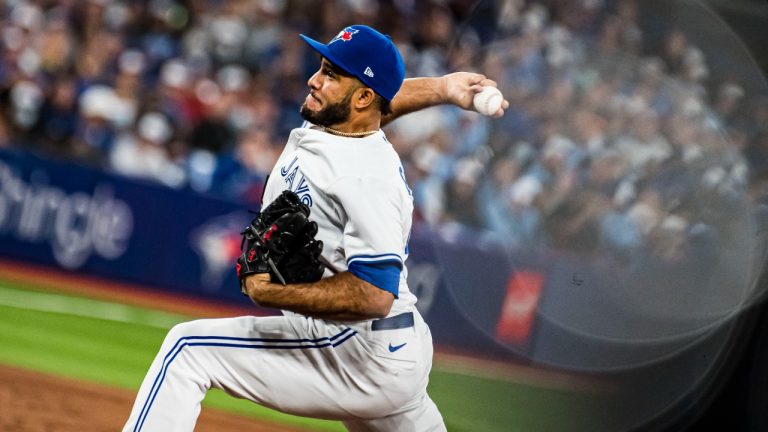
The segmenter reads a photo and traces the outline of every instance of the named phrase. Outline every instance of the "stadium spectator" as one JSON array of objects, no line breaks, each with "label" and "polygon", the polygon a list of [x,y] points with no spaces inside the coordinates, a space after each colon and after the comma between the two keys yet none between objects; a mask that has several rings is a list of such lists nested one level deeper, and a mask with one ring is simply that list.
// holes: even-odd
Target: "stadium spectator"
[{"label": "stadium spectator", "polygon": [[[68,157],[127,175],[247,202],[257,202],[264,175],[289,130],[301,122],[297,111],[306,93],[301,77],[314,68],[316,60],[291,33],[310,32],[328,37],[343,23],[362,21],[388,32],[400,47],[409,70],[416,75],[438,75],[454,69],[478,69],[495,78],[512,105],[499,122],[445,106],[416,113],[388,126],[393,145],[400,152],[416,204],[416,222],[492,231],[514,247],[552,246],[584,251],[611,250],[631,261],[644,246],[672,258],[688,248],[658,238],[661,233],[675,233],[675,240],[688,241],[686,233],[699,224],[715,231],[726,228],[722,221],[703,220],[708,213],[685,197],[698,193],[713,194],[713,202],[725,203],[752,181],[768,178],[768,98],[752,94],[734,77],[711,79],[706,49],[697,48],[695,37],[676,27],[643,27],[644,3],[633,0],[511,0],[473,11],[470,2],[346,1],[328,3],[319,16],[304,0],[258,2],[89,0],[82,2],[44,2],[17,0],[0,5],[3,28],[0,50],[0,145],[26,147]],[[753,186],[752,197],[763,196],[767,187]]]},{"label": "stadium spectator", "polygon": [[117,172],[129,176],[155,180],[172,187],[179,187],[186,181],[184,170],[173,162],[169,156],[166,146],[171,142],[174,132],[172,125],[163,114],[156,112],[147,112],[138,119],[136,135],[131,132],[125,133],[118,139],[114,150],[110,156],[111,167]]},{"label": "stadium spectator", "polygon": [[617,138],[614,147],[629,163],[632,169],[641,177],[646,173],[654,170],[652,165],[658,164],[670,157],[672,150],[666,139],[661,133],[661,123],[658,115],[654,111],[646,110],[639,113],[630,121],[630,128],[627,133]]}]

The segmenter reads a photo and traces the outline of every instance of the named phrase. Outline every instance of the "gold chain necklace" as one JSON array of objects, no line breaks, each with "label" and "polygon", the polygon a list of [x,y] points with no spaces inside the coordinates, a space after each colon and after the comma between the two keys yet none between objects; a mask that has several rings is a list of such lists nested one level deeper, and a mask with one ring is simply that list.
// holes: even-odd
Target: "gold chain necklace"
[{"label": "gold chain necklace", "polygon": [[336,135],[344,137],[362,137],[376,133],[378,130],[358,132],[343,132],[326,126],[324,129],[327,132]]}]

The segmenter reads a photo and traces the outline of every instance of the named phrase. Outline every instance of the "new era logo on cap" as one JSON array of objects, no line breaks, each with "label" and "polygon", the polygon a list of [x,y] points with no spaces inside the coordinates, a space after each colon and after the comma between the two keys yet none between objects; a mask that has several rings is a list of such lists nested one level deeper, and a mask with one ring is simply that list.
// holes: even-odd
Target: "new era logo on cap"
[{"label": "new era logo on cap", "polygon": [[364,72],[365,75],[370,77],[373,78],[374,76],[374,74],[370,67],[366,67],[365,71]]}]

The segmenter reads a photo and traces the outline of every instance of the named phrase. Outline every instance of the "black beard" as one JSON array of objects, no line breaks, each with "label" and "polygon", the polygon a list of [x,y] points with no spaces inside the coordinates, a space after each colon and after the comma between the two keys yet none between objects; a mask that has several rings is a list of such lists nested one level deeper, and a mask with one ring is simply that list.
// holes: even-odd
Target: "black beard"
[{"label": "black beard", "polygon": [[354,90],[350,90],[340,102],[328,105],[324,108],[317,112],[312,112],[306,105],[306,101],[301,107],[300,114],[303,118],[311,123],[319,126],[328,127],[342,123],[348,120],[351,112],[350,101]]}]

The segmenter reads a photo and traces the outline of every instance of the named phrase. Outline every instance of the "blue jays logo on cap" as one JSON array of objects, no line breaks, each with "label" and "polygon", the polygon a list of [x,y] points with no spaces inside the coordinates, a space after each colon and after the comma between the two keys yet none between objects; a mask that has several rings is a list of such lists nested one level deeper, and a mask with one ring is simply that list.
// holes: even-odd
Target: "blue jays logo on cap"
[{"label": "blue jays logo on cap", "polygon": [[403,60],[397,48],[389,36],[383,34],[370,27],[362,25],[347,26],[325,45],[302,34],[301,38],[314,50],[324,57],[330,62],[354,76],[384,98],[391,101],[399,90],[405,77],[405,68]]},{"label": "blue jays logo on cap", "polygon": [[328,44],[330,44],[340,40],[346,42],[351,40],[354,34],[358,33],[360,31],[351,27],[348,27],[338,33],[337,36],[332,39]]}]

